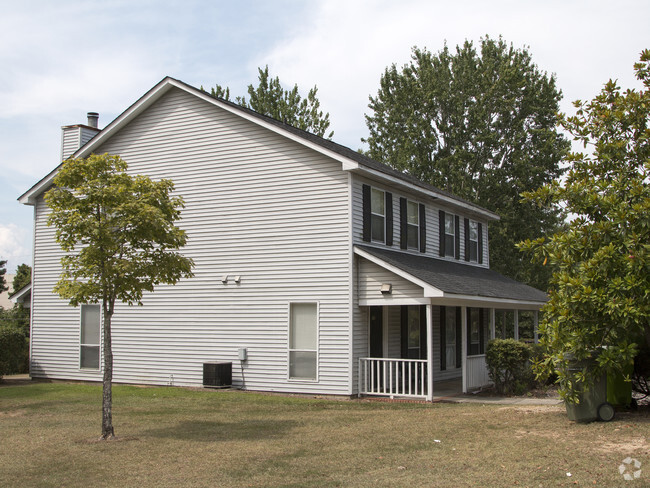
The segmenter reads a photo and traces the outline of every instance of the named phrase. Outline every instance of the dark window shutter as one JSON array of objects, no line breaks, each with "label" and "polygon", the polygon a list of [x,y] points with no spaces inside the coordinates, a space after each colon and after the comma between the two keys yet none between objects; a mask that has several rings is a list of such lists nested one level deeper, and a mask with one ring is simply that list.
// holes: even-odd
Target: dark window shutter
[{"label": "dark window shutter", "polygon": [[392,193],[388,192],[385,192],[385,208],[386,230],[386,245],[391,246],[393,245],[393,218],[392,197]]},{"label": "dark window shutter", "polygon": [[426,217],[425,208],[424,204],[419,204],[419,221],[420,243],[419,241],[420,251],[422,253],[426,252]]},{"label": "dark window shutter", "polygon": [[478,222],[478,263],[481,264],[483,263],[483,241],[482,224]]},{"label": "dark window shutter", "polygon": [[465,261],[469,261],[470,259],[470,230],[469,219],[465,217],[464,222],[464,230],[465,234],[464,239],[464,257]]},{"label": "dark window shutter", "polygon": [[439,209],[439,255],[443,258],[445,255],[445,212]]},{"label": "dark window shutter", "polygon": [[440,311],[440,370],[442,371],[446,370],[446,310],[444,306],[439,307]]},{"label": "dark window shutter", "polygon": [[468,356],[472,355],[471,344],[471,308],[467,306],[466,311],[466,323],[465,325],[467,341],[467,354]]},{"label": "dark window shutter", "polygon": [[371,240],[371,190],[370,186],[364,184],[362,187],[363,209],[362,208],[363,222],[363,232],[362,237],[363,241],[370,242]]},{"label": "dark window shutter", "polygon": [[462,365],[462,324],[461,307],[456,307],[456,367],[461,369]]},{"label": "dark window shutter", "polygon": [[401,339],[400,343],[401,347],[401,358],[406,359],[408,358],[408,306],[402,305],[400,310],[401,316]]},{"label": "dark window shutter", "polygon": [[459,216],[455,215],[455,257],[456,259],[460,259],[460,221]]},{"label": "dark window shutter", "polygon": [[420,359],[427,359],[427,330],[426,323],[427,325],[426,310],[426,305],[421,305],[420,308]]},{"label": "dark window shutter", "polygon": [[400,197],[400,249],[407,249],[407,202],[406,198]]}]

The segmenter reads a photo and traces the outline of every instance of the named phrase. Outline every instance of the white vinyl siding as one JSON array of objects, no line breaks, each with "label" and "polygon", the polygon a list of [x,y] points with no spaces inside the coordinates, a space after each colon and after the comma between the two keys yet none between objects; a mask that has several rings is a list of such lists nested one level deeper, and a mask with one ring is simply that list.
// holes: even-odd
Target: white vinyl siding
[{"label": "white vinyl siding", "polygon": [[[397,275],[374,263],[359,257],[358,286],[358,293],[359,299],[363,301],[372,300],[379,300],[375,305],[390,304],[397,302],[401,304],[405,304],[405,300],[412,304],[423,302],[423,288]],[[383,283],[387,283],[392,285],[392,289],[390,294],[382,294],[380,290]]]},{"label": "white vinyl siding", "polygon": [[[172,178],[176,193],[186,200],[180,225],[188,234],[188,243],[182,252],[195,261],[195,276],[172,286],[158,286],[153,294],[145,294],[142,308],[118,304],[112,321],[115,382],[201,386],[204,361],[233,361],[233,386],[254,390],[348,394],[350,389],[350,247],[348,175],[337,162],[182,91],[172,89],[94,152],[118,154],[128,163],[131,174],[146,174],[154,178]],[[79,324],[78,312],[50,292],[58,276],[60,252],[42,210],[36,221],[35,324],[33,365],[36,376],[82,379],[101,379],[96,373],[78,372]],[[288,379],[287,302],[310,301],[319,303],[318,382],[293,384]],[[241,283],[221,283],[222,275],[241,275]],[[239,362],[238,349],[247,348],[248,360]]]}]

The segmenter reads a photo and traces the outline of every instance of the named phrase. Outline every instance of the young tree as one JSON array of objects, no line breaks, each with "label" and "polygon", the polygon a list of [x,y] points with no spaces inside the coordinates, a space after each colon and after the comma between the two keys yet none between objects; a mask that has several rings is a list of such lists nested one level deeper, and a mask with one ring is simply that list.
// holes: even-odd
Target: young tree
[{"label": "young tree", "polygon": [[[548,237],[524,242],[520,246],[553,269],[549,301],[544,308],[544,318],[539,327],[541,342],[546,348],[548,357],[537,366],[539,373],[558,372],[562,395],[574,402],[578,393],[607,371],[623,371],[632,361],[640,344],[650,336],[650,50],[645,50],[635,68],[637,78],[643,83],[643,89],[622,91],[611,79],[590,103],[575,102],[576,115],[562,119],[562,126],[590,151],[571,153],[568,160],[573,164],[564,181],[558,180],[526,195],[527,201],[543,206],[550,204],[563,205],[574,217],[563,231]],[[570,359],[582,360],[590,357],[595,358],[595,364],[589,367],[568,369]]]},{"label": "young tree", "polygon": [[[248,85],[249,101],[244,97],[236,97],[235,102],[242,106],[271,117],[302,130],[308,131],[316,135],[330,139],[333,135],[333,130],[325,136],[330,125],[329,114],[320,110],[320,103],[317,97],[318,90],[316,86],[309,90],[307,98],[303,99],[299,93],[297,83],[290,91],[283,88],[278,77],[270,78],[268,65],[264,70],[258,67],[258,86]],[[211,95],[215,97],[230,100],[230,89],[217,84],[215,88],[211,88]]]},{"label": "young tree", "polygon": [[144,291],[153,292],[155,284],[175,284],[183,277],[192,277],[193,261],[177,252],[186,242],[186,233],[173,224],[179,219],[183,201],[180,196],[171,196],[174,186],[171,180],[154,181],[145,176],[132,176],[126,173],[127,165],[118,155],[91,155],[85,159],[72,159],[65,161],[54,180],[55,186],[44,196],[51,211],[47,224],[56,226],[56,240],[67,254],[61,259],[62,275],[54,290],[73,306],[89,303],[101,303],[103,322],[103,351],[104,361],[103,386],[102,439],[115,437],[112,422],[112,383],[113,361],[111,338],[111,322],[115,309],[115,300],[140,305]]},{"label": "young tree", "polygon": [[369,144],[368,156],[498,213],[502,219],[490,226],[490,263],[492,268],[511,277],[544,289],[549,275],[543,266],[529,263],[516,249],[516,243],[527,238],[538,237],[556,229],[562,220],[559,208],[541,208],[520,199],[520,192],[536,189],[561,175],[560,161],[570,144],[556,129],[561,92],[556,88],[555,79],[537,68],[526,49],[517,50],[502,41],[485,37],[480,44],[480,53],[469,40],[453,54],[446,45],[437,55],[414,47],[411,62],[399,70],[394,64],[383,73],[377,95],[369,100],[370,114],[365,116],[370,135],[364,140]]},{"label": "young tree", "polygon": [[17,268],[12,284],[14,292],[16,292],[27,285],[31,283],[31,266],[24,264],[20,264]]},{"label": "young tree", "polygon": [[5,277],[6,271],[6,265],[7,261],[5,260],[0,260],[0,293],[4,292],[4,291],[8,290]]}]

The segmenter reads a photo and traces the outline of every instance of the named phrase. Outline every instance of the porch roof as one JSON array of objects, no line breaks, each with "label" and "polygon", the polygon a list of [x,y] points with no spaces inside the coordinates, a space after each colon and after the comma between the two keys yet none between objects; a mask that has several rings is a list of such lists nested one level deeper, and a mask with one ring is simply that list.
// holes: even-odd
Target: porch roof
[{"label": "porch roof", "polygon": [[405,278],[412,277],[418,282],[423,282],[432,287],[441,291],[444,297],[469,297],[526,302],[544,304],[547,300],[547,293],[504,276],[487,268],[459,263],[441,259],[361,245],[357,245],[354,250],[362,250],[361,254],[366,254],[372,256],[377,264],[385,263],[389,268],[396,268],[406,274]]}]

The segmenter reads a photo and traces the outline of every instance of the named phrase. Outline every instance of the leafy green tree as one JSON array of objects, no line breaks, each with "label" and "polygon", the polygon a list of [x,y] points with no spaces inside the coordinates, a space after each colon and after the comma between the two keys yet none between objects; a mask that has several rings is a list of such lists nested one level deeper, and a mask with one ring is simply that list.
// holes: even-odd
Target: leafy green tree
[{"label": "leafy green tree", "polygon": [[14,292],[19,290],[27,285],[31,283],[31,266],[24,264],[20,264],[17,268],[12,284]]},{"label": "leafy green tree", "polygon": [[45,200],[52,210],[47,223],[56,227],[56,240],[66,254],[61,260],[63,274],[53,290],[73,306],[88,303],[101,303],[103,322],[103,354],[104,358],[102,428],[102,439],[115,437],[112,422],[112,383],[113,361],[111,338],[111,320],[115,311],[116,300],[129,304],[142,305],[141,301],[144,291],[153,292],[155,284],[175,284],[183,277],[192,277],[193,261],[177,252],[186,242],[185,232],[173,225],[179,218],[183,202],[182,197],[171,197],[174,186],[171,180],[154,181],[145,176],[132,176],[126,173],[127,165],[118,155],[91,155],[85,159],[72,159],[65,161],[54,180],[55,186],[45,194]]},{"label": "leafy green tree", "polygon": [[[302,98],[298,90],[297,84],[290,90],[284,89],[278,77],[270,78],[269,69],[267,65],[264,70],[258,67],[258,86],[248,85],[248,90],[249,101],[244,97],[237,96],[234,101],[240,105],[295,127],[329,139],[333,136],[333,131],[326,133],[330,125],[329,113],[324,113],[320,108],[320,103],[317,97],[317,86],[310,89],[306,98]],[[215,97],[230,100],[230,89],[217,84],[215,88],[211,88],[211,95]]]},{"label": "leafy green tree", "polygon": [[[573,217],[566,229],[551,236],[523,242],[521,247],[553,270],[549,301],[544,308],[544,318],[539,327],[541,340],[549,355],[536,366],[539,373],[558,372],[562,395],[575,402],[579,392],[591,385],[593,380],[606,371],[623,371],[633,360],[640,344],[650,336],[650,50],[645,50],[634,69],[644,88],[638,91],[629,89],[623,92],[611,79],[591,102],[575,101],[576,115],[562,118],[562,126],[588,151],[571,153],[568,158],[572,165],[564,180],[556,180],[525,196],[528,201],[544,207],[550,204],[563,205]],[[591,357],[595,365],[568,369],[570,357],[579,362]]]},{"label": "leafy green tree", "polygon": [[394,64],[384,71],[376,97],[370,97],[370,115],[366,114],[368,156],[498,213],[502,219],[490,226],[490,266],[499,272],[544,289],[550,275],[544,267],[528,262],[515,248],[522,239],[538,237],[556,229],[563,219],[558,207],[538,207],[529,202],[522,202],[520,196],[523,191],[536,189],[561,175],[560,163],[570,144],[556,129],[561,92],[556,88],[555,79],[536,68],[527,49],[515,49],[504,42],[486,37],[480,42],[480,53],[468,40],[453,53],[446,45],[437,55],[414,47],[411,61],[400,70]]},{"label": "leafy green tree", "polygon": [[0,260],[0,294],[8,289],[6,282],[5,276],[6,272],[6,265],[7,261],[5,260]]}]

